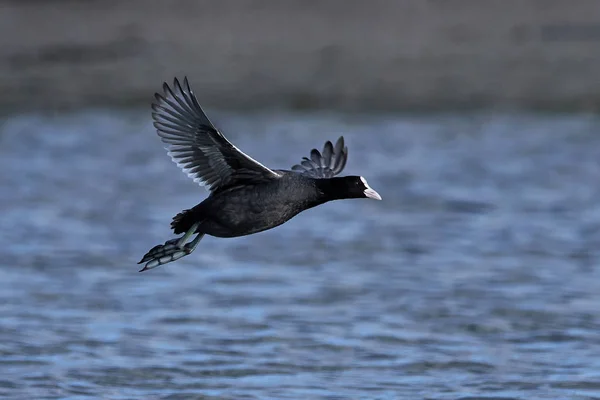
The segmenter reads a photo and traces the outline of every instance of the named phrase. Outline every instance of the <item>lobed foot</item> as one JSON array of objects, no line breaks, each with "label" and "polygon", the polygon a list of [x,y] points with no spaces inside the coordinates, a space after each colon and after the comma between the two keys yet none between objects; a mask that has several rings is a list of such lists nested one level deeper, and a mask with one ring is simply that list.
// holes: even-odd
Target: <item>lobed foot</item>
[{"label": "lobed foot", "polygon": [[199,233],[190,243],[185,243],[194,233],[200,223],[196,223],[180,238],[171,239],[160,245],[154,247],[146,253],[138,264],[146,263],[140,271],[141,272],[175,261],[193,252],[201,239],[204,235],[204,233]]},{"label": "lobed foot", "polygon": [[188,243],[182,247],[178,246],[178,239],[166,241],[164,245],[155,246],[147,253],[138,264],[146,263],[140,271],[141,272],[175,261],[191,253],[191,249]]},{"label": "lobed foot", "polygon": [[138,264],[146,263],[142,269],[138,272],[142,272],[177,260],[193,252],[199,241],[204,235],[200,234],[192,241],[183,245],[182,240],[179,238],[168,240],[162,245],[158,245],[152,248],[142,259]]},{"label": "lobed foot", "polygon": [[137,263],[139,264],[150,261],[155,258],[160,257],[162,253],[170,250],[177,249],[181,250],[182,249],[178,246],[180,238],[176,238],[167,241],[162,245],[158,245],[149,250],[143,257],[141,261]]}]

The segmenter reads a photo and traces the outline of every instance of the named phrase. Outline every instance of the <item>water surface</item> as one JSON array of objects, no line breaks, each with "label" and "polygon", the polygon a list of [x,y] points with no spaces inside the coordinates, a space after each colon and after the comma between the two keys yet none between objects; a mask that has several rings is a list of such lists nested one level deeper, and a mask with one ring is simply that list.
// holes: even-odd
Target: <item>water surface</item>
[{"label": "water surface", "polygon": [[346,173],[364,175],[385,201],[353,200],[331,203],[303,213],[275,230],[237,239],[205,238],[192,256],[140,275],[136,262],[151,247],[171,237],[168,227],[172,215],[201,201],[206,193],[171,164],[152,128],[147,110],[125,112],[93,111],[69,115],[29,115],[4,118],[0,123],[0,279],[0,396],[9,399],[462,399],[600,399],[600,274],[597,268],[600,244],[600,119],[587,116],[552,117],[519,115],[362,116],[270,113],[250,115],[215,113],[213,118],[235,144],[268,166],[287,169],[316,146],[343,133],[351,150]]}]

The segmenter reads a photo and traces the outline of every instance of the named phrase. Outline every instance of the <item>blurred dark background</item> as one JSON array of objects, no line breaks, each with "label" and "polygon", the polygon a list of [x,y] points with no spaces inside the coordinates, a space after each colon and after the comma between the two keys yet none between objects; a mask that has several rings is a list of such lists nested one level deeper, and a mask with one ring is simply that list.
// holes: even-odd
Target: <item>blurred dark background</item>
[{"label": "blurred dark background", "polygon": [[175,75],[187,74],[207,105],[229,108],[258,108],[267,107],[372,110],[434,110],[496,107],[560,111],[598,111],[600,87],[598,45],[600,41],[600,9],[594,0],[493,0],[489,1],[465,0],[450,1],[436,0],[371,1],[339,0],[317,1],[284,0],[214,1],[37,1],[0,1],[0,105],[3,110],[145,104],[158,83]]},{"label": "blurred dark background", "polygon": [[[600,115],[600,2],[590,0],[234,1],[14,1],[0,1],[0,386],[0,397],[8,399],[464,399],[600,399]],[[239,148],[271,168],[289,168],[316,147],[343,134],[350,151],[345,173],[365,176],[384,199],[336,201],[307,211],[274,230],[234,239],[204,238],[193,255],[140,275],[137,262],[148,249],[173,237],[168,226],[173,215],[202,201],[207,194],[170,162],[152,125],[149,105],[162,83],[187,74],[199,100],[216,126]]]}]

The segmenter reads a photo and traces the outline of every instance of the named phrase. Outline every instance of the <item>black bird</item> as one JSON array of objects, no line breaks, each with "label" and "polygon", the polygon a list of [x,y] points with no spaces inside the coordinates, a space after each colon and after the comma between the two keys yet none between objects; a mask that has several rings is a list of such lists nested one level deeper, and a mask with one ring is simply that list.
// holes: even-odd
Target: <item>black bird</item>
[{"label": "black bird", "polygon": [[[348,150],[341,136],[335,145],[326,141],[322,153],[315,149],[291,170],[272,170],[256,161],[238,149],[217,130],[204,113],[185,78],[182,86],[176,78],[172,89],[167,83],[163,83],[163,94],[155,93],[156,101],[152,104],[154,125],[173,161],[192,179],[209,190],[210,194],[205,200],[191,209],[185,210],[174,217],[171,226],[175,234],[184,234],[151,249],[138,264],[145,263],[143,271],[174,261],[191,253],[205,234],[217,237],[237,237],[264,231],[283,224],[302,211],[333,200],[356,198],[368,198],[381,200],[380,195],[368,185],[366,179],[360,176],[335,177],[344,169],[347,160]],[[194,233],[196,238],[187,242]]]}]

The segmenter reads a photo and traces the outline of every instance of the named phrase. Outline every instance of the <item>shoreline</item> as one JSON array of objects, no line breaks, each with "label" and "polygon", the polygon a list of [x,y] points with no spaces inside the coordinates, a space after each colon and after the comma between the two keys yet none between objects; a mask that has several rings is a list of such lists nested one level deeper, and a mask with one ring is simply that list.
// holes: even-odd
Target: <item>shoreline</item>
[{"label": "shoreline", "polygon": [[310,109],[409,112],[487,110],[491,109],[551,112],[600,111],[600,9],[594,0],[559,1],[493,0],[483,3],[470,0],[438,1],[374,1],[367,7],[358,0],[311,3],[309,8],[302,0],[236,2],[231,0],[221,2],[182,0],[175,3],[135,0],[124,3],[64,1],[44,2],[0,1],[0,107],[2,113],[104,107],[148,105],[163,81],[187,75],[203,106],[220,109]]}]

